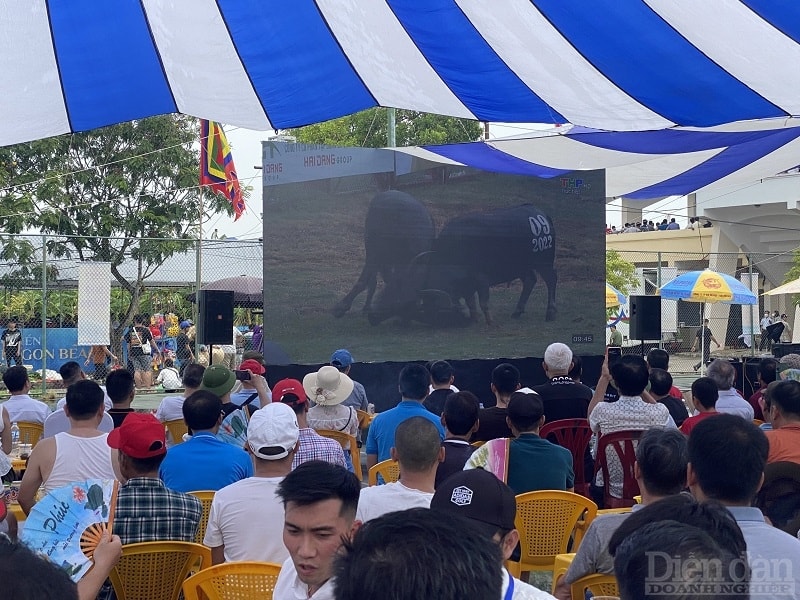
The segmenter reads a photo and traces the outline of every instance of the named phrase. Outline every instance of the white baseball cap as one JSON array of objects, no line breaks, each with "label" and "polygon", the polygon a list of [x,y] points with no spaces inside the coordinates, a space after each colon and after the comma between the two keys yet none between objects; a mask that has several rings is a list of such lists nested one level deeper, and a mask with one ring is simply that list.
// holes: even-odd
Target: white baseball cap
[{"label": "white baseball cap", "polygon": [[279,402],[268,404],[254,412],[249,421],[247,431],[247,444],[255,456],[267,460],[278,460],[287,457],[297,443],[299,436],[299,427],[294,410],[289,406]]}]

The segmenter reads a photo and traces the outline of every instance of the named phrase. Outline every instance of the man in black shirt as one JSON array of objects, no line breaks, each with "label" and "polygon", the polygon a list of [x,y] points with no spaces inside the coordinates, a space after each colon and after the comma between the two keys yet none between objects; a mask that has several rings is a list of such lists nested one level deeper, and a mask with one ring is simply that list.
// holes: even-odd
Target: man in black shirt
[{"label": "man in black shirt", "polygon": [[435,361],[430,365],[431,385],[434,389],[423,402],[423,405],[431,412],[441,417],[443,411],[445,402],[447,398],[453,391],[450,386],[454,383],[454,371],[451,365],[446,361]]},{"label": "man in black shirt", "polygon": [[562,343],[553,343],[548,346],[544,354],[543,368],[548,378],[548,383],[535,386],[532,389],[541,396],[544,409],[545,422],[549,423],[554,421],[573,418],[587,418],[587,409],[593,395],[592,389],[576,381],[568,374],[573,365],[573,354],[570,348]]},{"label": "man in black shirt", "polygon": [[683,422],[689,417],[688,411],[682,400],[680,400],[670,395],[670,391],[673,384],[673,377],[665,370],[657,368],[651,368],[649,373],[650,389],[650,393],[656,401],[666,406],[677,427],[680,427]]},{"label": "man in black shirt", "polygon": [[193,324],[191,320],[185,320],[180,323],[180,332],[176,338],[176,354],[177,366],[182,374],[184,366],[194,360],[194,355],[190,341],[187,333],[189,329]]},{"label": "man in black shirt", "polygon": [[17,366],[21,365],[22,333],[14,320],[9,320],[7,329],[0,336],[0,342],[3,348],[7,366],[11,367],[12,359]]},{"label": "man in black shirt", "polygon": [[479,427],[472,441],[486,441],[498,438],[514,437],[506,421],[508,403],[512,393],[520,388],[520,373],[516,367],[508,363],[502,363],[493,369],[491,387],[496,399],[496,406],[479,410]]}]

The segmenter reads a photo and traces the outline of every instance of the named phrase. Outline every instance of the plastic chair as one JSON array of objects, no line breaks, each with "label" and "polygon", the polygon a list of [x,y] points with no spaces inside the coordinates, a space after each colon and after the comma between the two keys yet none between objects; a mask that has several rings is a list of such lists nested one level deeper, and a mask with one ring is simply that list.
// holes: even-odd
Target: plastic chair
[{"label": "plastic chair", "polygon": [[[631,507],[636,503],[634,497],[641,494],[638,484],[634,476],[634,468],[636,444],[642,435],[643,430],[624,430],[602,435],[598,439],[598,445],[595,468],[595,476],[598,471],[602,472],[604,500],[604,508],[616,508]],[[618,498],[610,494],[609,453],[613,456],[612,460],[620,461],[623,475],[622,498]]]},{"label": "plastic chair", "polygon": [[32,449],[42,437],[44,428],[42,423],[35,422],[19,421],[17,423],[19,430],[19,443],[26,444],[30,444]]},{"label": "plastic chair", "polygon": [[585,591],[589,590],[593,596],[619,596],[618,585],[614,575],[597,573],[582,577],[571,584],[571,594],[572,598],[586,598]]},{"label": "plastic chair", "polygon": [[470,445],[475,448],[478,448],[485,444],[487,442],[484,440],[479,440],[477,441],[471,442],[471,444]]},{"label": "plastic chair", "polygon": [[383,483],[396,482],[399,478],[399,462],[389,459],[378,463],[369,469],[368,474],[368,485],[373,486],[378,484],[377,478],[379,474],[383,479]]},{"label": "plastic chair", "polygon": [[211,565],[211,552],[209,548],[195,543],[166,541],[168,542],[148,542],[124,545],[121,559],[109,575],[117,600],[178,600],[183,583],[192,568],[199,563],[202,569]]},{"label": "plastic chair", "polygon": [[165,421],[164,424],[172,440],[172,444],[175,445],[179,444],[183,442],[183,435],[188,433],[188,427],[183,419],[176,419]]},{"label": "plastic chair", "polygon": [[262,600],[272,600],[274,587],[281,569],[281,565],[273,563],[250,561],[223,563],[203,570],[187,579],[183,584],[184,600],[248,600],[252,598],[258,598]]},{"label": "plastic chair", "polygon": [[201,490],[199,491],[190,491],[189,494],[194,496],[201,501],[202,509],[201,519],[200,520],[195,538],[195,542],[202,545],[209,519],[212,502],[215,494],[215,490]]},{"label": "plastic chair", "polygon": [[356,409],[357,417],[358,415],[359,427],[361,429],[366,429],[371,423],[375,415],[360,409]]},{"label": "plastic chair", "polygon": [[583,518],[587,526],[596,517],[597,505],[586,497],[570,492],[549,490],[528,492],[516,496],[517,510],[515,525],[520,535],[521,558],[519,562],[507,562],[507,566],[512,575],[518,577],[524,571],[554,571],[556,556],[570,551],[570,543],[578,522]]},{"label": "plastic chair", "polygon": [[[355,475],[358,477],[359,481],[363,478],[363,474],[361,464],[361,457],[356,438],[345,432],[326,429],[317,429],[316,432],[320,435],[334,440],[340,443],[344,451],[350,453]],[[345,447],[349,445],[349,449]]]},{"label": "plastic chair", "polygon": [[547,423],[541,428],[539,434],[541,438],[546,439],[567,449],[571,452],[573,458],[574,486],[575,492],[590,498],[590,482],[586,482],[584,463],[590,440],[592,435],[592,431],[587,419],[564,419]]}]

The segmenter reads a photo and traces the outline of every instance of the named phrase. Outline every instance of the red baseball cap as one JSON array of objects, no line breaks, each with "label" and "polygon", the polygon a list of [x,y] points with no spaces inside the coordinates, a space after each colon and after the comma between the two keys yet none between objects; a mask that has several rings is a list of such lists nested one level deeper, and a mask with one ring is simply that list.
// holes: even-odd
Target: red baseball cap
[{"label": "red baseball cap", "polygon": [[121,425],[110,432],[107,439],[108,445],[112,448],[117,449],[134,458],[142,459],[149,458],[165,454],[167,450],[166,446],[165,427],[154,415],[146,413],[129,413]]},{"label": "red baseball cap", "polygon": [[[272,390],[272,394],[273,402],[282,402],[291,405],[303,404],[307,402],[307,398],[306,393],[301,382],[295,379],[283,379],[275,384]],[[288,395],[292,395],[297,396],[298,400],[289,399],[283,400]]]},{"label": "red baseball cap", "polygon": [[240,370],[250,370],[252,374],[262,375],[265,373],[265,369],[263,365],[257,361],[253,359],[247,359],[242,362],[239,367]]}]

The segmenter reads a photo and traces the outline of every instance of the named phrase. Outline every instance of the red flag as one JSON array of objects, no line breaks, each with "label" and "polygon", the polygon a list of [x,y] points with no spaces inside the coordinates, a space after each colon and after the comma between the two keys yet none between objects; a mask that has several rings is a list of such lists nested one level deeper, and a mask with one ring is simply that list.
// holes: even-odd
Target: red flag
[{"label": "red flag", "polygon": [[236,172],[231,150],[221,125],[214,121],[200,120],[200,137],[201,147],[200,170],[200,186],[208,186],[216,192],[221,193],[231,202],[235,215],[234,221],[238,220],[246,208]]}]

